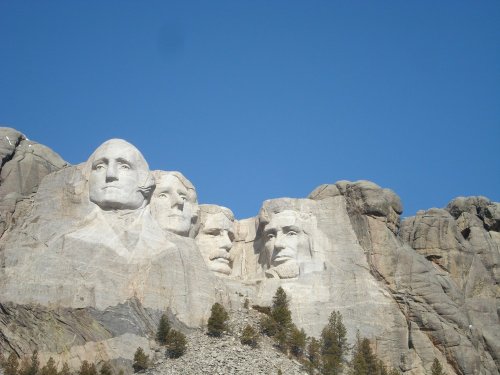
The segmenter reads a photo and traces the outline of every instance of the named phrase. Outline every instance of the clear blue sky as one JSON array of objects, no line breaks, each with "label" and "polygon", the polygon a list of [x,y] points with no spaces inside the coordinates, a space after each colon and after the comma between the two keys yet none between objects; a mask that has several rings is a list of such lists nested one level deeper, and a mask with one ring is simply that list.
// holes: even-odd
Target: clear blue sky
[{"label": "clear blue sky", "polygon": [[404,216],[413,215],[417,210],[443,206],[458,195],[483,195],[500,202],[500,1],[174,1],[44,1],[0,0],[0,123],[16,128],[32,139],[49,146],[71,163],[84,162],[98,145],[109,138],[124,138],[141,149],[152,169],[179,170],[196,185],[200,202],[220,204],[231,208],[239,219],[255,215],[264,199],[283,197],[304,197],[318,185],[342,180],[369,179],[400,194],[405,208]]}]

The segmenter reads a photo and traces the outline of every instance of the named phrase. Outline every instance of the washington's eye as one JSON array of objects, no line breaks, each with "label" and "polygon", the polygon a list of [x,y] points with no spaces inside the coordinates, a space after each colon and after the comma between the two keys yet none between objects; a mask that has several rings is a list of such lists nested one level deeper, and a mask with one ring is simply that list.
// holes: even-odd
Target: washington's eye
[{"label": "washington's eye", "polygon": [[120,164],[120,167],[118,168],[126,170],[131,169],[129,165],[127,164]]},{"label": "washington's eye", "polygon": [[291,230],[287,232],[286,235],[289,236],[294,236],[298,234],[296,231]]},{"label": "washington's eye", "polygon": [[98,164],[94,166],[94,169],[97,170],[101,170],[105,169],[105,165],[103,164]]}]

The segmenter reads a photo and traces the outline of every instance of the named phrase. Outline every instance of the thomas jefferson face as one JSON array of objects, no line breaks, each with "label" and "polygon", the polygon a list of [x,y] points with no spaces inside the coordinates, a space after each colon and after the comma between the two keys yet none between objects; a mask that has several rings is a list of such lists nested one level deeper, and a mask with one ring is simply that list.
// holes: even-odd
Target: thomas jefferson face
[{"label": "thomas jefferson face", "polygon": [[175,175],[166,173],[161,175],[157,182],[156,187],[151,204],[153,215],[163,229],[185,236],[188,236],[192,223],[192,221],[196,214],[197,206],[195,198],[194,200],[188,189]]},{"label": "thomas jefferson face", "polygon": [[148,176],[148,167],[146,162],[143,157],[137,149],[129,143],[122,140],[110,140],[99,147],[94,153],[91,158],[91,170],[89,180],[89,190],[90,200],[104,210],[121,210],[125,209],[134,210],[143,207],[147,202],[139,187],[145,183]]},{"label": "thomas jefferson face", "polygon": [[274,268],[281,278],[298,277],[299,261],[306,257],[309,257],[310,249],[308,236],[303,230],[301,221],[295,211],[289,210],[274,214],[271,220],[264,228],[264,233],[265,248],[271,268]]},{"label": "thomas jefferson face", "polygon": [[210,270],[228,276],[231,272],[230,256],[229,251],[231,250],[234,239],[234,230],[233,232],[234,223],[222,212],[212,214],[208,214],[200,232],[196,238],[196,241],[206,263]]}]

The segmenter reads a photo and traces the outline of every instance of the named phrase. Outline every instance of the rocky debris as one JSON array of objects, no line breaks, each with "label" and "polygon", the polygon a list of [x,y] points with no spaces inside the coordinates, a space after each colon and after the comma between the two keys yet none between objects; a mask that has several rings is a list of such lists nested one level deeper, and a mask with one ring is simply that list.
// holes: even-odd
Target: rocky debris
[{"label": "rocky debris", "polygon": [[229,324],[230,330],[220,338],[209,337],[203,328],[187,334],[188,348],[185,354],[177,359],[165,359],[163,348],[157,348],[155,353],[154,366],[144,372],[148,375],[158,375],[183,374],[187,375],[208,374],[218,374],[222,375],[233,374],[276,374],[280,368],[283,374],[302,375],[306,373],[298,361],[290,358],[273,347],[272,339],[262,335],[259,346],[254,349],[240,343],[240,335],[245,325],[250,324],[258,330],[259,313],[253,310],[240,309],[229,311],[230,319]]}]

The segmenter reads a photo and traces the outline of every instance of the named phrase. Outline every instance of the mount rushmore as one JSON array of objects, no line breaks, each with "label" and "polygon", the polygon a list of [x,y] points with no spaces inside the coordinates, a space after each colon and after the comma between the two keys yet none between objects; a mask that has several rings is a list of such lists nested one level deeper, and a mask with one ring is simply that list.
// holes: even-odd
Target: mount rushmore
[{"label": "mount rushmore", "polygon": [[500,204],[483,197],[460,197],[452,200],[445,209],[432,208],[400,221],[403,208],[398,195],[369,181],[343,181],[319,186],[305,198],[285,198],[266,200],[257,216],[237,221],[230,209],[212,204],[198,204],[196,189],[188,179],[177,171],[151,171],[139,149],[124,140],[112,139],[102,144],[82,164],[70,165],[55,152],[11,128],[0,128],[0,351],[27,356],[36,348],[43,360],[53,356],[76,369],[83,360],[131,361],[136,347],[151,348],[159,318],[164,312],[183,331],[204,326],[215,301],[232,308],[241,307],[246,297],[253,305],[268,306],[279,285],[288,293],[294,322],[309,335],[318,336],[333,309],[341,312],[352,343],[358,333],[369,338],[378,356],[407,374],[426,374],[437,357],[448,374],[498,374],[500,365],[499,282],[500,236]]}]

